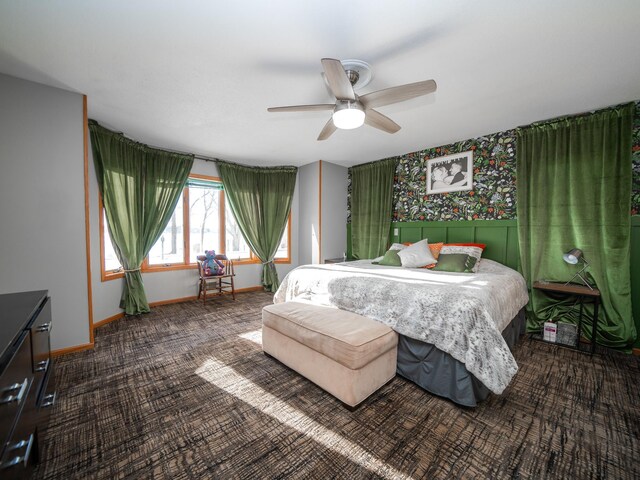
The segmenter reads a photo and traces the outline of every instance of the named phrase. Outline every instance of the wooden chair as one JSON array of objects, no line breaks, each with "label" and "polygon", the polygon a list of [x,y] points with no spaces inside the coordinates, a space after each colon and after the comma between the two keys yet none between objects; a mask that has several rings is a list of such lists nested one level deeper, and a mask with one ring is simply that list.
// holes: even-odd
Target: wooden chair
[{"label": "wooden chair", "polygon": [[231,294],[235,301],[235,297],[234,278],[235,274],[232,260],[228,259],[225,255],[216,255],[216,259],[220,260],[224,267],[224,273],[221,275],[204,275],[204,263],[206,260],[206,256],[198,256],[197,260],[199,276],[198,289],[198,300],[202,294],[204,304],[206,304],[207,292],[214,291],[213,295],[218,295]]}]

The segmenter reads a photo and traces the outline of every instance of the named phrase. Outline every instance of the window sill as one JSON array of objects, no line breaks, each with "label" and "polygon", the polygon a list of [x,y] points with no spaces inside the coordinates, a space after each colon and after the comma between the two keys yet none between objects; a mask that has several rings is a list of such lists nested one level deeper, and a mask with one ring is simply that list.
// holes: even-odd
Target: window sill
[{"label": "window sill", "polygon": [[162,265],[145,266],[141,270],[142,273],[153,273],[167,271],[187,270],[192,269],[196,269],[198,265],[194,264],[184,264]]},{"label": "window sill", "polygon": [[[261,264],[262,262],[258,259],[231,259],[235,265]],[[291,260],[288,258],[283,258],[281,259],[275,259],[274,262],[276,264],[290,264]]]},{"label": "window sill", "polygon": [[[141,268],[141,273],[156,273],[160,272],[184,270],[197,269],[197,264],[186,264],[166,265],[168,266],[160,265],[148,266]],[[101,280],[104,282],[122,278],[124,277],[124,272],[119,271],[117,272],[101,272]],[[261,264],[260,259],[232,259],[234,266],[247,265],[257,265]],[[288,259],[278,259],[274,260],[274,264],[291,264],[291,259],[287,258]]]},{"label": "window sill", "polygon": [[104,282],[117,279],[125,277],[124,276],[124,272],[120,271],[116,271],[118,272],[101,272],[101,281]]},{"label": "window sill", "polygon": [[[140,270],[142,274],[169,271],[196,269],[198,265],[194,264],[186,265],[182,264],[180,265],[159,266],[144,267]],[[117,272],[102,272],[101,277],[102,282],[109,281],[122,278],[124,277],[124,272],[121,271]]]},{"label": "window sill", "polygon": [[246,259],[248,258],[242,259],[236,259],[230,258],[235,266],[242,265],[257,264],[261,263],[259,259]]}]

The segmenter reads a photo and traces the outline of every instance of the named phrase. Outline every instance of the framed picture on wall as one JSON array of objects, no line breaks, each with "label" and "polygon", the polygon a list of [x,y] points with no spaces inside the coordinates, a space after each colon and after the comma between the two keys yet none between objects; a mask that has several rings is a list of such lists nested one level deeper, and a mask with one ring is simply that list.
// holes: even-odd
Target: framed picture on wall
[{"label": "framed picture on wall", "polygon": [[472,190],[473,186],[473,151],[468,151],[431,159],[427,161],[427,194],[434,194]]}]

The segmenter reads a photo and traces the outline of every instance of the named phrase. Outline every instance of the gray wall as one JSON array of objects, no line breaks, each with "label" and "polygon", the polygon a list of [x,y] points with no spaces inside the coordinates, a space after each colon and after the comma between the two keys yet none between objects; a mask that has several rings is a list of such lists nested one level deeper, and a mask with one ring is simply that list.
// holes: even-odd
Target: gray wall
[{"label": "gray wall", "polygon": [[[92,263],[93,305],[94,322],[97,323],[123,311],[118,307],[123,286],[123,280],[118,278],[102,282],[100,272],[100,254],[99,231],[98,188],[94,166],[90,151],[89,161],[91,228]],[[148,301],[153,302],[159,302],[193,296],[197,294],[197,271],[193,269],[178,270],[148,273],[142,274]],[[276,264],[277,269],[280,280],[293,268],[298,265],[298,195],[299,189],[296,185],[292,206],[292,229],[291,264]],[[238,265],[236,269],[235,287],[239,289],[260,286],[262,266],[258,264]],[[196,159],[191,173],[207,175],[217,177],[218,173],[214,163]]]},{"label": "gray wall", "polygon": [[320,162],[313,162],[299,168],[298,176],[299,192],[299,226],[298,230],[299,240],[299,255],[298,259],[300,264],[307,264],[320,263],[319,252],[320,247],[319,240],[320,233],[319,214],[319,174]]},{"label": "gray wall", "polygon": [[86,263],[83,158],[83,99],[81,95],[0,74],[0,293],[47,289],[52,297],[53,328],[51,335],[52,350],[89,343],[88,298]]},{"label": "gray wall", "polygon": [[299,203],[300,207],[299,238],[299,264],[312,264],[323,263],[325,259],[341,257],[346,250],[347,194],[348,182],[348,168],[324,161],[319,161],[305,165],[299,169]]},{"label": "gray wall", "polygon": [[347,167],[337,165],[326,161],[322,161],[322,200],[321,249],[322,259],[342,257],[346,250],[347,199],[348,177],[348,171]]}]

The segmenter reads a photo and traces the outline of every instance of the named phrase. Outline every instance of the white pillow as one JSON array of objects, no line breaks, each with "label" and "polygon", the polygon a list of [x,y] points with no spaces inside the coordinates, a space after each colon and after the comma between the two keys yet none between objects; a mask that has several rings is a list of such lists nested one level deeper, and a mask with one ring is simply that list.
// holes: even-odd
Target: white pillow
[{"label": "white pillow", "polygon": [[427,239],[425,239],[413,244],[398,252],[402,265],[402,267],[411,268],[417,268],[436,263],[438,262],[433,256],[428,245]]},{"label": "white pillow", "polygon": [[379,263],[384,257],[385,256],[380,256],[378,257],[377,257],[371,260],[371,263]]}]

